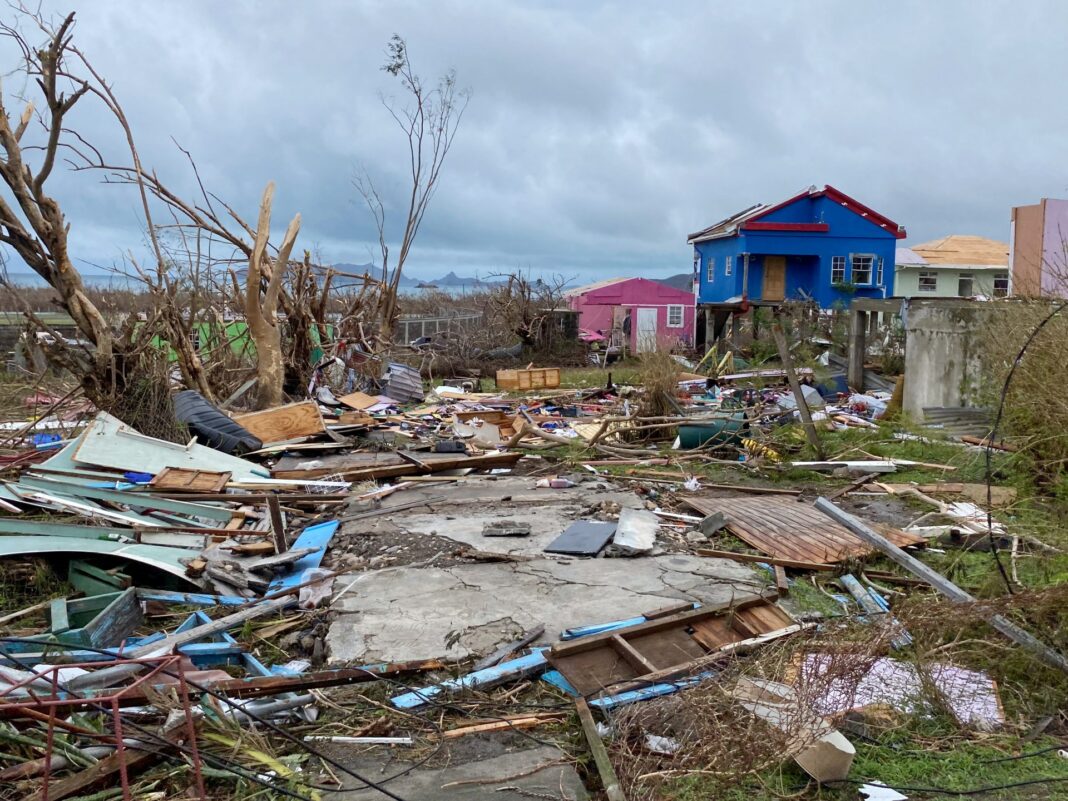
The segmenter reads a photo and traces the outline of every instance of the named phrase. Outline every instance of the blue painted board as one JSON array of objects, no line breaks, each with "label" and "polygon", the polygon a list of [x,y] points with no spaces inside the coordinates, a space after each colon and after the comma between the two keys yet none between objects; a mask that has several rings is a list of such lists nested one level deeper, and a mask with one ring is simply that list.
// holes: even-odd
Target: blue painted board
[{"label": "blue painted board", "polygon": [[339,521],[330,521],[305,528],[292,545],[293,550],[308,548],[318,549],[294,563],[289,574],[274,579],[268,587],[268,594],[295,587],[301,583],[301,577],[304,571],[319,566],[325,554],[327,546],[339,527]]},{"label": "blue painted board", "polygon": [[413,709],[430,703],[439,696],[471,688],[489,688],[513,679],[523,678],[541,671],[549,665],[544,654],[549,649],[539,649],[528,655],[512,660],[435,685],[399,695],[390,699],[394,706],[401,709]]}]

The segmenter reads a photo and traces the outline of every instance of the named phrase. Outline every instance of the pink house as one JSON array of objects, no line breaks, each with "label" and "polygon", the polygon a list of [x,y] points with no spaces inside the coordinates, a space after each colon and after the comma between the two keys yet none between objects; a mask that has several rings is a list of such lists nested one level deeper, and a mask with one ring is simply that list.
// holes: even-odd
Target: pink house
[{"label": "pink house", "polygon": [[572,310],[579,312],[579,328],[602,333],[615,345],[624,345],[633,352],[643,352],[657,349],[658,345],[670,347],[679,344],[694,344],[695,298],[694,293],[673,288],[660,282],[643,278],[615,278],[574,288],[565,293]]}]

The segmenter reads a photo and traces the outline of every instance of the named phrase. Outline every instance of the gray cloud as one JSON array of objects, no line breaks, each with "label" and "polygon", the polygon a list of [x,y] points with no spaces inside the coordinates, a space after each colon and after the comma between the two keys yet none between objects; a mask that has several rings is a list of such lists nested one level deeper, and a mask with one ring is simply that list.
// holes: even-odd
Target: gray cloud
[{"label": "gray cloud", "polygon": [[[451,68],[474,94],[410,262],[411,275],[430,278],[450,269],[470,273],[527,267],[586,279],[622,273],[667,275],[690,268],[686,234],[754,202],[778,200],[811,183],[831,183],[908,227],[912,243],[959,232],[1007,239],[1009,206],[1068,193],[1068,110],[1062,78],[1068,61],[1062,42],[1068,6],[1057,2],[904,2],[880,6],[833,0],[797,4],[676,2],[654,10],[650,4],[440,0],[434,3],[319,0],[295,6],[280,1],[162,3],[80,0],[75,40],[113,84],[133,125],[143,160],[177,189],[191,196],[196,186],[171,137],[194,153],[207,186],[251,217],[265,182],[277,181],[277,224],[299,210],[305,220],[300,242],[334,261],[365,261],[374,230],[349,181],[356,168],[365,166],[382,188],[396,224],[403,202],[404,142],[378,98],[400,88],[379,69],[390,34],[405,35],[418,70],[428,80]],[[99,175],[63,173],[53,185],[71,221],[76,255],[99,264],[143,248],[136,198],[128,189],[99,185]],[[98,107],[83,103],[72,122],[106,154],[122,159],[121,131]],[[0,65],[15,65],[15,53],[0,44]],[[61,15],[71,6],[47,0],[47,12]],[[21,89],[16,75],[3,82],[6,95]]]}]

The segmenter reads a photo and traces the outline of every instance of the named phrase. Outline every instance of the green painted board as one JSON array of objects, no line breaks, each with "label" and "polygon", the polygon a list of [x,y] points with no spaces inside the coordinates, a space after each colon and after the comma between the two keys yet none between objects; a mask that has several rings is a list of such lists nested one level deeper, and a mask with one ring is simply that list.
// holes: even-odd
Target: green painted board
[{"label": "green painted board", "polygon": [[60,536],[47,537],[14,535],[0,537],[0,558],[16,556],[33,556],[55,554],[78,556],[101,555],[134,562],[160,571],[175,577],[192,586],[200,586],[185,574],[185,565],[179,560],[195,558],[201,551],[194,549],[115,542],[106,540]]}]

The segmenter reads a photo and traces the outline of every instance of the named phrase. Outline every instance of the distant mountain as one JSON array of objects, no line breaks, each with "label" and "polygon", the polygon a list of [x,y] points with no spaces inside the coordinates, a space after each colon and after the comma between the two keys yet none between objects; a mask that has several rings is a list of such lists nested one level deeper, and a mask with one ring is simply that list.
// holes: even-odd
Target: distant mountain
[{"label": "distant mountain", "polygon": [[688,292],[693,292],[693,273],[682,273],[662,279],[654,279],[661,283],[676,289]]},{"label": "distant mountain", "polygon": [[[371,275],[374,279],[382,280],[383,270],[379,267],[371,263],[364,264],[342,263],[338,263],[331,266],[335,269],[356,276],[363,276],[365,273]],[[414,288],[423,282],[403,274],[400,283],[400,287]],[[346,276],[339,276],[335,278],[335,284],[339,279],[344,279]],[[353,282],[356,280],[350,278],[348,282]]]}]

